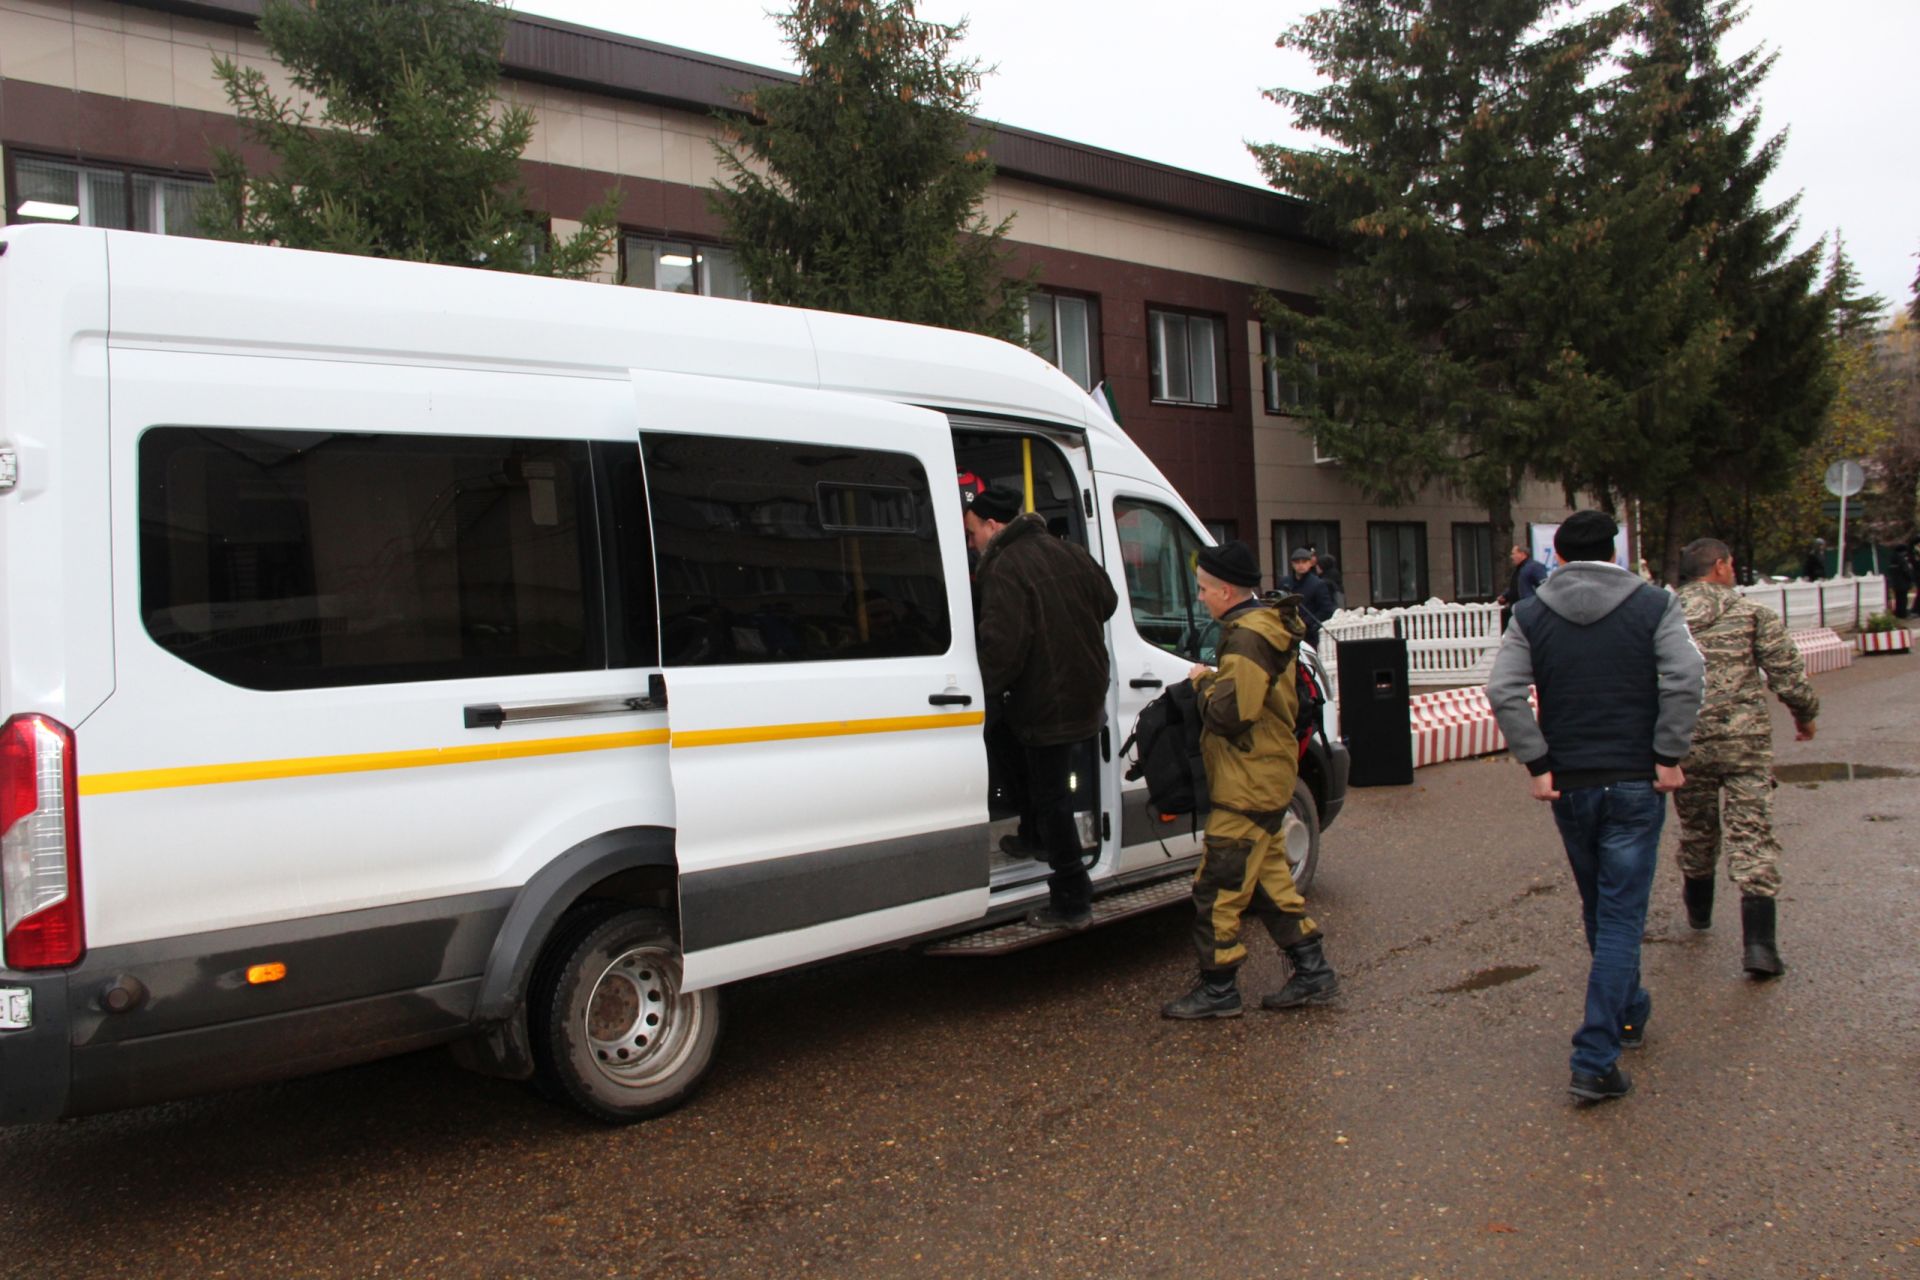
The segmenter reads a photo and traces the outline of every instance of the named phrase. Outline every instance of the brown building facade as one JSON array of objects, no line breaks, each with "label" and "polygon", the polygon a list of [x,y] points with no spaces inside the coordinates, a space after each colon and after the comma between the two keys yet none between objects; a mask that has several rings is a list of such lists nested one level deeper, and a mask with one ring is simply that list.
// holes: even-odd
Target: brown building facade
[{"label": "brown building facade", "polygon": [[[1253,544],[1269,572],[1284,571],[1287,548],[1306,542],[1340,558],[1349,605],[1491,598],[1506,581],[1504,549],[1490,546],[1485,512],[1441,491],[1401,509],[1366,503],[1287,411],[1293,392],[1265,370],[1255,290],[1304,301],[1331,278],[1332,254],[1306,234],[1301,204],[1277,194],[1005,126],[991,142],[998,174],[983,211],[991,222],[1010,216],[1017,265],[1039,267],[1034,317],[1046,355],[1084,386],[1109,386],[1123,424],[1217,533]],[[0,171],[7,221],[60,220],[173,234],[192,233],[192,199],[207,179],[213,146],[240,146],[238,126],[211,69],[216,54],[262,69],[282,93],[291,88],[254,30],[259,0],[0,0]],[[742,290],[705,192],[716,180],[714,111],[732,106],[735,92],[781,77],[765,69],[533,16],[512,20],[500,94],[534,109],[539,122],[523,161],[528,190],[560,230],[617,185],[623,236],[618,258],[604,265],[607,282],[741,296]],[[1559,520],[1565,505],[1543,485],[1515,510],[1518,523]]]}]

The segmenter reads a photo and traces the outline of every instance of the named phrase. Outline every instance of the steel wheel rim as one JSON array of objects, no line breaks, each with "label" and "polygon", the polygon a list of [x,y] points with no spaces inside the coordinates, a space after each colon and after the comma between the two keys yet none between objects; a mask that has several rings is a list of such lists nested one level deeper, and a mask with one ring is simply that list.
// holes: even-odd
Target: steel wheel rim
[{"label": "steel wheel rim", "polygon": [[624,1088],[644,1088],[671,1077],[693,1049],[702,1017],[701,1002],[679,991],[679,957],[667,947],[633,947],[610,960],[595,983],[582,1016],[582,1026],[594,1065],[605,1079]]},{"label": "steel wheel rim", "polygon": [[1284,817],[1281,834],[1291,873],[1296,881],[1310,858],[1312,846],[1312,833],[1308,827],[1290,808]]}]

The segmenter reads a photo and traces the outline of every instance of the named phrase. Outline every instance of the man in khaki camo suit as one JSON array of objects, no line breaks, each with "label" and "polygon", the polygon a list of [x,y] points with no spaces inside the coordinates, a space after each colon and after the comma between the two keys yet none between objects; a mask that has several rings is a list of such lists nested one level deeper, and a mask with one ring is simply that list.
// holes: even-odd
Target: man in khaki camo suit
[{"label": "man in khaki camo suit", "polygon": [[1201,747],[1212,806],[1206,823],[1204,851],[1192,888],[1200,979],[1188,994],[1162,1007],[1162,1016],[1175,1019],[1234,1018],[1243,1012],[1236,972],[1249,954],[1241,939],[1242,916],[1254,913],[1293,965],[1290,980],[1262,1000],[1263,1009],[1287,1010],[1331,1002],[1340,990],[1337,975],[1323,954],[1323,935],[1293,880],[1287,852],[1286,822],[1296,789],[1300,751],[1294,728],[1297,707],[1295,662],[1306,628],[1295,595],[1272,601],[1253,595],[1263,575],[1247,545],[1235,541],[1197,553],[1196,596],[1221,626],[1218,670],[1198,664],[1189,671],[1202,717]]},{"label": "man in khaki camo suit", "polygon": [[1682,550],[1680,597],[1691,633],[1706,662],[1706,691],[1690,754],[1682,762],[1687,781],[1674,798],[1681,827],[1679,861],[1689,922],[1696,930],[1710,928],[1717,859],[1724,850],[1729,877],[1741,892],[1745,970],[1755,978],[1771,978],[1786,971],[1775,944],[1780,848],[1772,832],[1770,815],[1772,734],[1764,693],[1769,686],[1793,714],[1797,740],[1812,740],[1819,706],[1798,651],[1778,615],[1745,599],[1734,590],[1734,567],[1730,548],[1720,540],[1698,539]]}]

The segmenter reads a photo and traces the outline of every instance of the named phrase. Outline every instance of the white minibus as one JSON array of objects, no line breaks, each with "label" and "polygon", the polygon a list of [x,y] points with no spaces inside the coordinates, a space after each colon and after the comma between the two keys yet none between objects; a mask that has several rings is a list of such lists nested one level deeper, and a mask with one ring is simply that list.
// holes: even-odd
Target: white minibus
[{"label": "white minibus", "polygon": [[[98,1112],[449,1044],[465,1066],[528,1080],[606,1121],[636,1120],[682,1101],[713,1059],[727,983],[883,946],[989,951],[1041,940],[1020,919],[1044,895],[1045,865],[1003,853],[1018,801],[997,771],[975,647],[958,477],[1008,484],[1108,570],[1123,603],[1112,620],[1109,728],[1083,751],[1075,793],[1103,919],[1179,897],[1199,849],[1190,826],[1152,816],[1118,749],[1140,708],[1210,653],[1189,570],[1205,533],[1156,468],[1084,391],[1034,354],[978,336],[797,309],[453,268],[76,227],[0,230],[0,899],[0,1120],[17,1123]],[[1346,789],[1345,751],[1315,735],[1288,825],[1288,851],[1305,881]]]}]

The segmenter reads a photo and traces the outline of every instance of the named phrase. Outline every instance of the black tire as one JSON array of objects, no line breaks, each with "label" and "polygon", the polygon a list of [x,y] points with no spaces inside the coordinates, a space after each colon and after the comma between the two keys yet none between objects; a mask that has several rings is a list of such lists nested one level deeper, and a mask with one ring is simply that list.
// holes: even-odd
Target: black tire
[{"label": "black tire", "polygon": [[1317,806],[1310,788],[1302,781],[1296,787],[1281,834],[1296,887],[1303,895],[1307,893],[1318,868],[1321,840],[1321,833]]},{"label": "black tire", "polygon": [[681,952],[670,918],[658,910],[632,909],[598,920],[585,929],[559,928],[541,961],[528,996],[529,1028],[539,1081],[543,1091],[610,1125],[634,1122],[671,1110],[692,1095],[712,1062],[721,1024],[720,992],[713,988],[689,995],[680,992]]}]

